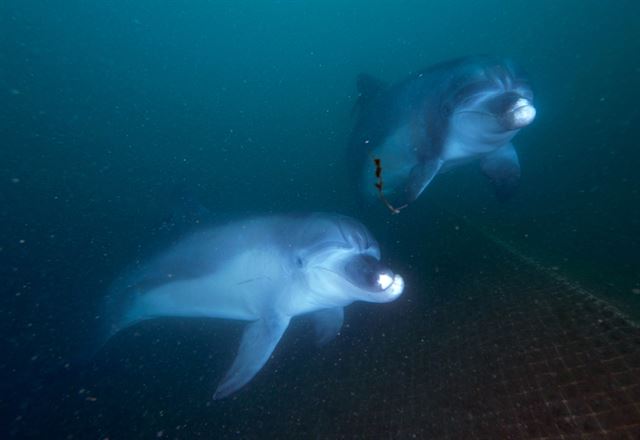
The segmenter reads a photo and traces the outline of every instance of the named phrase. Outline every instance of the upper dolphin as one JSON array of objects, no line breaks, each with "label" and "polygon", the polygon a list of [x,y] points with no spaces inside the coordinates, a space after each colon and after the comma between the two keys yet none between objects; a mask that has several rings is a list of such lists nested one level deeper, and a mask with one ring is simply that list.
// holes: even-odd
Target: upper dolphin
[{"label": "upper dolphin", "polygon": [[520,177],[519,161],[511,141],[520,129],[534,121],[536,111],[533,105],[533,92],[523,72],[512,61],[488,56],[474,56],[443,62],[413,74],[399,83],[389,86],[369,75],[361,74],[357,80],[359,96],[356,106],[357,118],[349,143],[349,160],[356,168],[354,174],[367,194],[381,197],[390,209],[395,212],[415,200],[437,174],[474,159],[479,159],[483,171],[493,184],[499,198],[505,198],[511,195]]},{"label": "upper dolphin", "polygon": [[312,313],[319,342],[326,342],[339,332],[343,321],[343,307],[357,300],[381,303],[394,300],[403,292],[404,280],[380,262],[380,247],[364,225],[348,217],[332,214],[315,213],[306,215],[257,217],[194,233],[159,255],[122,276],[113,286],[106,300],[106,325],[103,341],[124,328],[141,321],[162,316],[220,318],[250,321],[244,333],[237,356],[214,394],[215,399],[225,397],[248,383],[267,361],[293,316]]}]

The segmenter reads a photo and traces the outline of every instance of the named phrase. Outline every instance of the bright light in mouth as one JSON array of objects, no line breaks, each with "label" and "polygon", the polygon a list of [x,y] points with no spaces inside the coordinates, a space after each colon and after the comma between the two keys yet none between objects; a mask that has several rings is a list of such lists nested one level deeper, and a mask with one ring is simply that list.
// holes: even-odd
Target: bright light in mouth
[{"label": "bright light in mouth", "polygon": [[381,289],[386,290],[393,282],[393,278],[389,275],[385,273],[381,273],[378,277],[377,282]]},{"label": "bright light in mouth", "polygon": [[513,115],[513,122],[515,126],[521,127],[527,125],[532,122],[536,115],[536,110],[527,99],[521,98],[516,101],[514,106]]}]

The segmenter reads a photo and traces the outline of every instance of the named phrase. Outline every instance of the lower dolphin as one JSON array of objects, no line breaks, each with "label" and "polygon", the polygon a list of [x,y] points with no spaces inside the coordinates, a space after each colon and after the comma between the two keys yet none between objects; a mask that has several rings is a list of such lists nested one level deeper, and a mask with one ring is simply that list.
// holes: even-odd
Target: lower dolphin
[{"label": "lower dolphin", "polygon": [[156,317],[206,317],[249,321],[241,341],[236,358],[214,393],[216,399],[228,396],[248,383],[267,361],[293,317],[309,313],[313,317],[319,342],[324,343],[332,339],[340,330],[343,322],[343,308],[356,300],[381,303],[392,301],[400,296],[404,287],[403,279],[381,263],[379,245],[361,223],[341,215],[315,213],[301,216],[278,216],[258,217],[195,233],[119,279],[107,296],[106,315],[108,322],[106,338],[135,323]]}]

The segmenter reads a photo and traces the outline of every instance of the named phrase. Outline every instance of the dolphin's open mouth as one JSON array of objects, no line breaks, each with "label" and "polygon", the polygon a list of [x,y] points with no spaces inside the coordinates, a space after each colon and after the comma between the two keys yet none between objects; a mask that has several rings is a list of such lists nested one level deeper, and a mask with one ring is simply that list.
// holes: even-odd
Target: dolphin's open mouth
[{"label": "dolphin's open mouth", "polygon": [[[400,275],[396,274],[391,275],[385,271],[378,274],[376,282],[377,286],[380,290],[375,293],[388,293],[392,298],[400,295],[404,288],[404,280]],[[319,265],[314,267],[330,273],[344,280],[353,286],[359,289],[367,288],[367,286],[358,285],[357,283],[335,270]],[[368,290],[371,290],[371,286],[368,286]]]},{"label": "dolphin's open mouth", "polygon": [[536,115],[536,110],[531,101],[523,97],[519,97],[510,105],[508,109],[498,109],[494,112],[480,108],[459,110],[454,113],[457,115],[476,115],[490,118],[497,119],[503,128],[509,130],[516,130],[530,124],[534,119]]},{"label": "dolphin's open mouth", "polygon": [[530,101],[524,98],[519,98],[516,102],[513,107],[513,108],[509,113],[509,119],[510,125],[516,128],[520,128],[530,124],[534,119],[536,115],[536,110]]}]

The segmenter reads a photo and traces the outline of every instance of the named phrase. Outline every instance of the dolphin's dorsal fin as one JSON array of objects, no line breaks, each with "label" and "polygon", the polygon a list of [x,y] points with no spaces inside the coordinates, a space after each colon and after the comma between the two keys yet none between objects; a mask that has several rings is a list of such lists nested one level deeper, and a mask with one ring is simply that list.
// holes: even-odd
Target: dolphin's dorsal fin
[{"label": "dolphin's dorsal fin", "polygon": [[273,316],[268,318],[263,318],[249,324],[245,329],[236,358],[212,397],[218,399],[224,398],[242,387],[250,381],[265,364],[288,326],[290,317]]},{"label": "dolphin's dorsal fin", "polygon": [[335,307],[333,308],[323,309],[314,313],[313,317],[316,336],[317,344],[321,346],[332,340],[339,332],[343,324],[344,318],[344,314],[343,307]]},{"label": "dolphin's dorsal fin", "polygon": [[357,76],[356,83],[359,96],[367,98],[368,97],[372,97],[376,95],[386,88],[388,86],[383,81],[368,74],[362,73]]},{"label": "dolphin's dorsal fin", "polygon": [[354,107],[354,111],[361,110],[367,106],[377,95],[387,88],[387,84],[384,82],[368,74],[362,73],[357,76],[356,81],[358,96],[356,103]]},{"label": "dolphin's dorsal fin", "polygon": [[174,211],[174,215],[180,223],[180,226],[192,228],[199,225],[203,225],[211,222],[212,215],[208,208],[203,205],[193,191],[182,187],[180,187],[175,189],[174,197],[176,205]]},{"label": "dolphin's dorsal fin", "polygon": [[173,203],[173,207],[170,214],[165,217],[158,230],[164,234],[170,234],[178,236],[193,230],[212,223],[214,218],[212,214],[198,199],[192,191],[183,186],[175,187],[169,196]]}]

